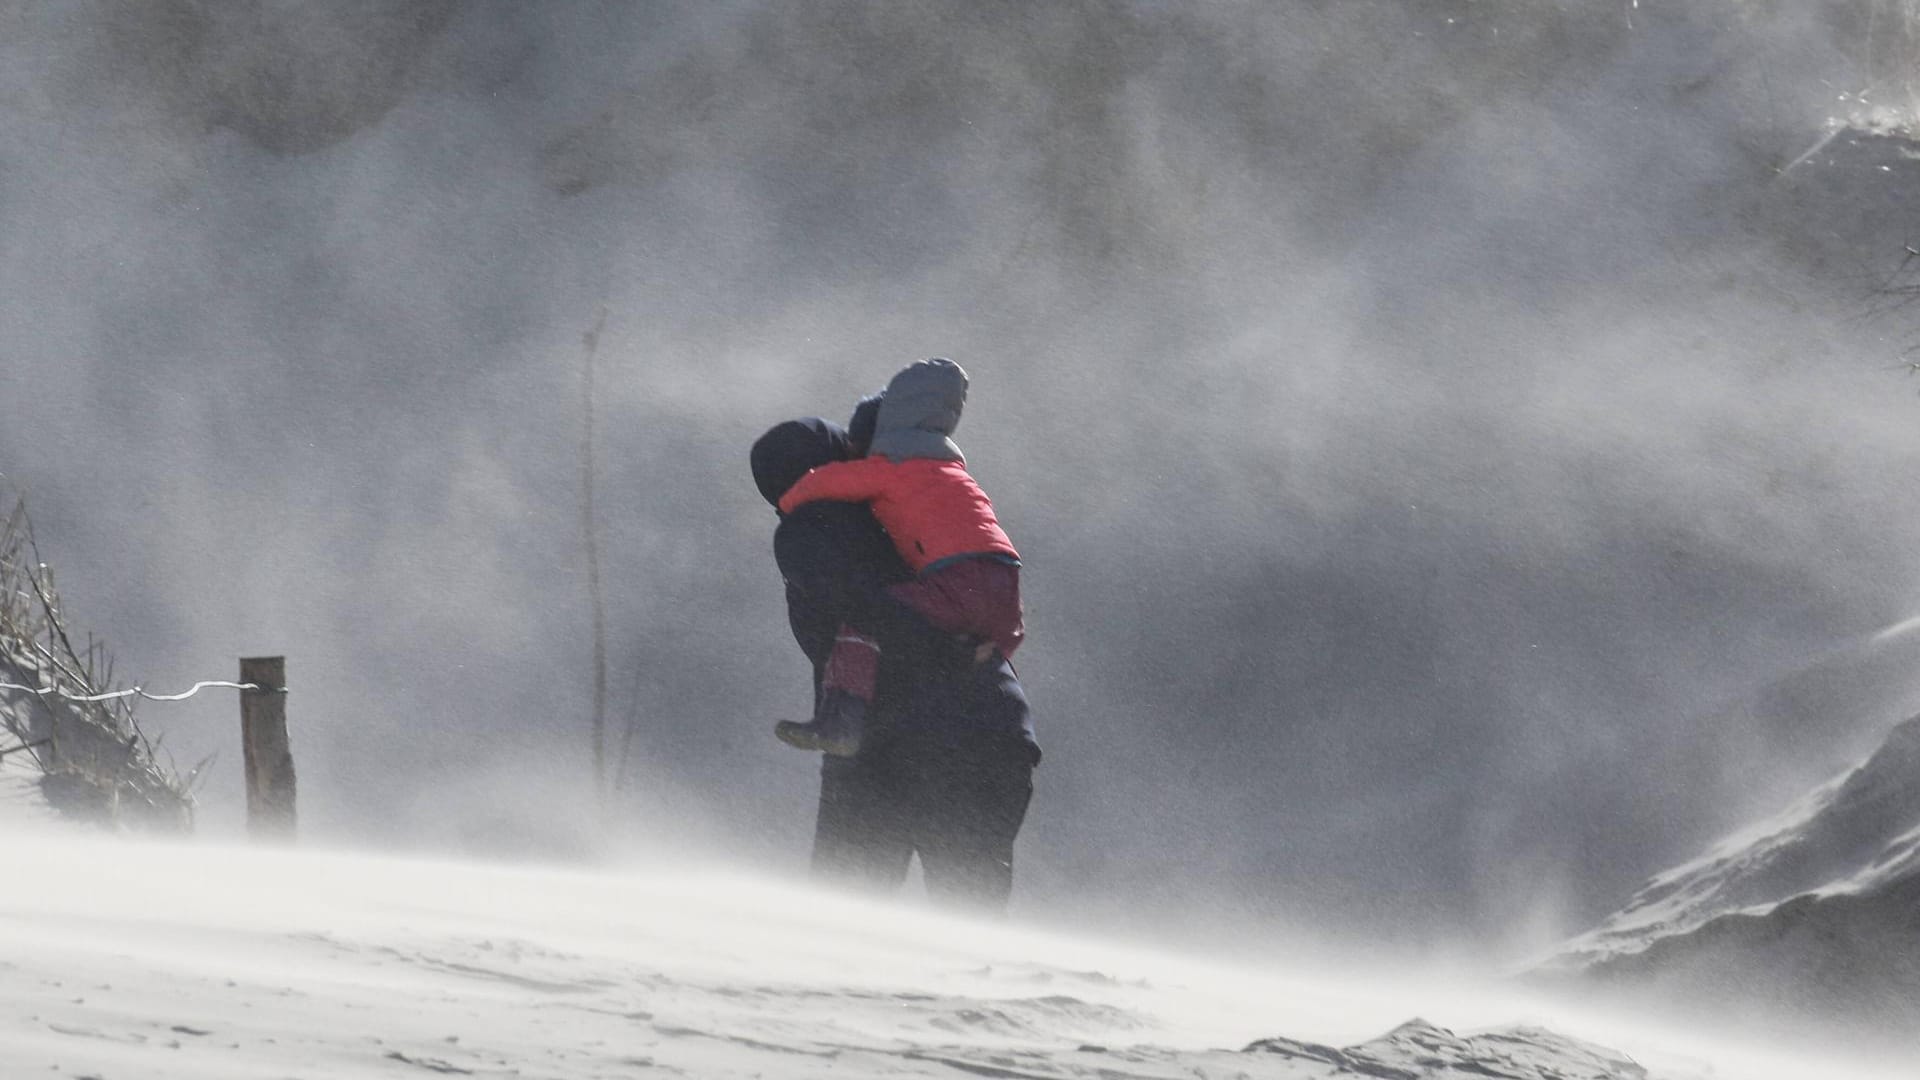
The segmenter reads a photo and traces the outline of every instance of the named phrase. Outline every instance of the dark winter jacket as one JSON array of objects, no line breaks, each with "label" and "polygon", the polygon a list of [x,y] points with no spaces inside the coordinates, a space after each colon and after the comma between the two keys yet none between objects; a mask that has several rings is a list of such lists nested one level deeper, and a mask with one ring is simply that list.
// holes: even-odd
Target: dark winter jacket
[{"label": "dark winter jacket", "polygon": [[[839,626],[851,624],[881,640],[883,646],[874,706],[861,756],[897,749],[988,759],[1002,756],[1037,761],[1039,753],[1023,688],[1005,660],[975,665],[970,651],[885,595],[885,585],[911,580],[912,574],[864,504],[819,501],[782,516],[774,537],[775,556],[786,585],[789,619],[796,640],[812,662],[816,689]],[[847,454],[845,432],[827,421],[810,419],[779,424],[756,442],[751,459],[756,483],[764,497],[776,505],[787,487],[812,468]]]}]

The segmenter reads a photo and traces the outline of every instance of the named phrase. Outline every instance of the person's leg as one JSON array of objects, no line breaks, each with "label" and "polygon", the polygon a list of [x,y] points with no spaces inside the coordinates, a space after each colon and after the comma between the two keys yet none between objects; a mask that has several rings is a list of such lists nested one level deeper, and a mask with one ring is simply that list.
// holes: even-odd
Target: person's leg
[{"label": "person's leg", "polygon": [[1004,914],[1012,891],[1014,847],[1031,799],[1033,765],[1029,757],[1012,755],[981,761],[928,762],[922,766],[922,781],[915,794],[913,845],[920,855],[928,896],[939,903],[995,916]]},{"label": "person's leg", "polygon": [[820,795],[810,872],[814,880],[876,892],[890,892],[904,883],[912,854],[906,816],[902,811],[902,786],[880,760],[826,756],[822,763]]}]

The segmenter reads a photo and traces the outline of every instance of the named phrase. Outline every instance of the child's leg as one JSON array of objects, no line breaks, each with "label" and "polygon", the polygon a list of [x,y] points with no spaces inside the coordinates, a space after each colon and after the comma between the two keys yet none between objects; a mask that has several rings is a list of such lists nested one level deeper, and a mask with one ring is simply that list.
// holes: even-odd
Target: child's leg
[{"label": "child's leg", "polygon": [[835,643],[823,671],[820,690],[813,717],[805,723],[782,721],[775,727],[776,736],[795,748],[821,751],[831,756],[851,757],[859,750],[864,734],[865,722],[877,684],[879,649],[876,641],[843,624],[837,631]]},{"label": "child's leg", "polygon": [[[916,581],[888,587],[889,596],[903,611],[880,621],[895,627],[894,632],[907,632],[902,620],[929,624],[941,633],[981,638],[1009,658],[1024,638],[1017,567],[996,560],[967,558]],[[844,624],[839,630],[822,676],[821,691],[812,720],[805,723],[780,721],[775,733],[792,747],[850,757],[858,751],[874,695],[883,641]]]},{"label": "child's leg", "polygon": [[878,641],[843,623],[837,630],[834,645],[822,674],[822,693],[830,689],[842,690],[868,703],[873,698],[877,681],[880,647]]},{"label": "child's leg", "polygon": [[1019,567],[995,559],[965,559],[945,566],[916,581],[888,588],[891,594],[947,633],[971,635],[992,643],[1002,656],[1010,658],[1024,639],[1023,611],[1019,594]]}]

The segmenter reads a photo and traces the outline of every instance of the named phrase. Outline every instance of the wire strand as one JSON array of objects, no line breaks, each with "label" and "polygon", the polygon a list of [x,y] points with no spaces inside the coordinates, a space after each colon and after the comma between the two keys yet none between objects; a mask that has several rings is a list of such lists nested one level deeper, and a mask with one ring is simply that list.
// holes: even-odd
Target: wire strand
[{"label": "wire strand", "polygon": [[146,700],[171,702],[185,700],[208,688],[222,688],[246,691],[259,691],[287,693],[287,687],[267,688],[256,684],[212,680],[195,683],[188,691],[176,694],[153,694],[138,686],[124,690],[88,695],[74,694],[56,687],[32,687],[0,682],[0,691],[17,691],[44,697],[50,695],[76,702],[91,703],[137,696]]}]

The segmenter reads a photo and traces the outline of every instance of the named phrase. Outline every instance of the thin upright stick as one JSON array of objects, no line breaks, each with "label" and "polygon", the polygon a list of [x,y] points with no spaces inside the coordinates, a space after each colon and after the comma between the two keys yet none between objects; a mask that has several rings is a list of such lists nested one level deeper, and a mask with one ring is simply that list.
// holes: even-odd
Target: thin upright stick
[{"label": "thin upright stick", "polygon": [[583,389],[585,419],[582,446],[583,501],[581,522],[583,530],[593,637],[593,687],[592,746],[596,795],[603,801],[607,794],[606,755],[606,704],[607,664],[605,640],[605,609],[601,581],[594,504],[595,476],[595,361],[599,342],[607,317],[607,307],[602,305],[590,330],[582,338],[585,347]]},{"label": "thin upright stick", "polygon": [[613,774],[613,787],[615,791],[623,790],[626,784],[631,749],[639,722],[642,666],[640,659],[637,655],[629,696],[629,705],[619,755]]}]

